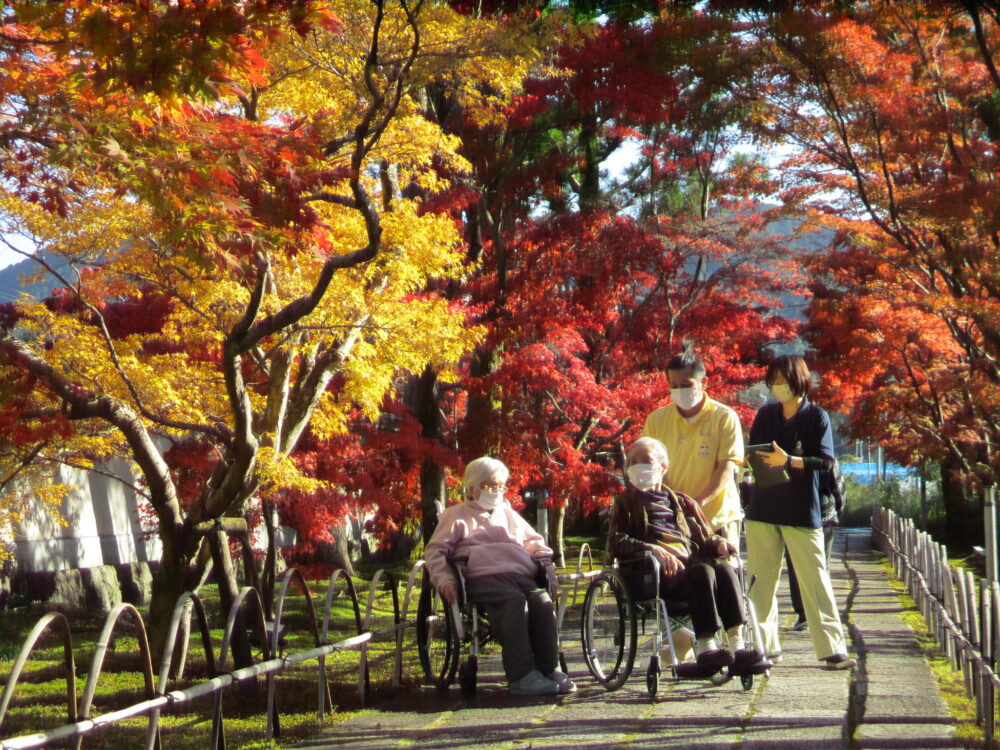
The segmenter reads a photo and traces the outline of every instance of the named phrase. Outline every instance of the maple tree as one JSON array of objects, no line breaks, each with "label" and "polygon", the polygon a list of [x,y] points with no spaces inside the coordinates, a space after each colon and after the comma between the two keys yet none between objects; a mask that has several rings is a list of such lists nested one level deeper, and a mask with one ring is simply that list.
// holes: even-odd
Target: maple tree
[{"label": "maple tree", "polygon": [[[565,518],[588,513],[611,500],[622,445],[636,437],[646,414],[668,398],[663,362],[689,343],[707,359],[711,395],[752,416],[740,395],[759,380],[762,350],[797,336],[798,320],[779,314],[787,295],[812,274],[808,335],[823,373],[823,403],[852,413],[854,435],[878,438],[898,461],[943,463],[958,517],[970,481],[991,482],[998,428],[995,187],[997,127],[996,12],[987,3],[742,4],[575,3],[538,10],[513,3],[341,2],[333,3],[21,4],[4,15],[0,129],[3,229],[71,262],[54,297],[2,309],[0,424],[6,427],[0,478],[59,502],[44,473],[53,460],[86,467],[125,452],[135,459],[165,547],[153,622],[214,558],[231,598],[234,577],[224,530],[262,522],[272,541],[277,521],[297,527],[305,551],[327,541],[346,516],[372,514],[369,529],[400,550],[419,523],[426,538],[465,461],[489,452],[512,467],[512,499],[547,497],[558,548]],[[806,255],[774,230],[789,215],[833,233],[833,247]],[[752,149],[791,142],[796,150],[773,170]],[[637,158],[617,175],[607,171],[623,145]]]},{"label": "maple tree", "polygon": [[[462,153],[471,161],[474,184],[438,197],[463,222],[467,253],[483,265],[455,295],[469,295],[488,334],[471,359],[460,392],[437,388],[432,376],[419,379],[413,411],[422,416],[422,435],[468,460],[486,452],[501,457],[512,468],[512,494],[549,495],[557,555],[560,551],[564,513],[583,513],[607,503],[620,482],[614,469],[621,443],[637,436],[646,413],[663,402],[668,391],[663,364],[688,341],[702,351],[713,366],[713,395],[736,404],[736,393],[756,379],[755,361],[763,344],[793,337],[794,324],[775,315],[776,291],[795,281],[793,272],[778,261],[778,244],[764,237],[764,227],[775,215],[755,212],[751,201],[767,191],[760,165],[730,154],[738,108],[707,73],[725,65],[739,68],[740,47],[723,23],[686,11],[657,18],[601,19],[566,24],[551,41],[552,68],[534,73],[503,117],[483,124],[466,119],[462,106],[443,95],[435,108],[442,125],[462,138]],[[427,459],[422,474],[424,529],[428,533],[434,502],[444,498],[443,467],[437,459]],[[601,177],[602,165],[626,139],[638,144],[638,167],[618,182]]]},{"label": "maple tree", "polygon": [[[398,372],[431,368],[443,378],[480,334],[456,306],[428,285],[428,279],[459,279],[464,273],[454,221],[422,206],[419,188],[436,189],[465,168],[454,141],[422,116],[410,92],[444,74],[499,83],[518,57],[498,54],[497,70],[477,70],[470,46],[495,32],[442,6],[404,3],[288,3],[132,5],[69,3],[15,6],[4,18],[5,109],[2,161],[6,228],[71,261],[69,272],[47,266],[64,290],[51,300],[19,302],[6,308],[0,350],[6,381],[17,385],[1,405],[5,420],[28,426],[3,455],[4,482],[36,474],[51,460],[87,465],[123,452],[135,461],[163,548],[149,616],[154,644],[159,645],[177,595],[197,582],[211,556],[225,604],[237,593],[226,531],[244,528],[240,513],[262,498],[319,497],[342,489],[309,471],[309,456],[292,457],[302,442],[341,435],[358,413],[376,419]],[[147,29],[150,45],[128,46],[139,28]]]},{"label": "maple tree", "polygon": [[853,414],[854,435],[875,437],[887,447],[890,456],[909,464],[941,462],[951,539],[969,541],[980,524],[968,499],[995,482],[998,416],[998,260],[996,156],[1000,86],[993,55],[1000,37],[996,7],[988,3],[874,2],[842,7],[825,2],[761,16],[760,40],[770,62],[760,70],[755,94],[765,101],[758,122],[761,133],[798,146],[785,165],[785,200],[809,211],[817,224],[834,231],[836,251],[814,259],[817,295],[812,311],[812,338],[824,360],[824,377],[830,402]]}]

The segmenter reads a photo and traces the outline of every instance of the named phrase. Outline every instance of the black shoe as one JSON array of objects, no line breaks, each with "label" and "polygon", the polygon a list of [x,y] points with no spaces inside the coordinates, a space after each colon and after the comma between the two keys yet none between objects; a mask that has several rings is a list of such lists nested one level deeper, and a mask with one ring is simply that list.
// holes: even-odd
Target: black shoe
[{"label": "black shoe", "polygon": [[794,623],[791,628],[792,631],[802,631],[808,628],[808,624],[805,615],[799,615]]},{"label": "black shoe", "polygon": [[[705,679],[711,676],[711,674],[706,674],[696,662],[684,662],[677,664],[674,668],[677,679]],[[712,673],[718,672],[717,668]]]},{"label": "black shoe", "polygon": [[763,653],[754,647],[749,649],[739,649],[734,654],[734,665],[737,666],[754,663],[762,660],[764,657]]},{"label": "black shoe", "polygon": [[732,665],[734,661],[734,656],[729,650],[723,649],[713,649],[702,653],[697,656],[697,663],[700,671],[704,674],[712,675],[724,668]]}]

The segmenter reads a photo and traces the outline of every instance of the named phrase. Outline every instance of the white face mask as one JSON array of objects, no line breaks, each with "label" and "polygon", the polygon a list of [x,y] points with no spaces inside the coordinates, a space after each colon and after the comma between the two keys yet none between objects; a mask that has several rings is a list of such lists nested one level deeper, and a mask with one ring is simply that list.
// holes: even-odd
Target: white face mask
[{"label": "white face mask", "polygon": [[484,490],[481,490],[479,496],[475,502],[483,508],[491,511],[494,509],[503,501],[504,493]]},{"label": "white face mask", "polygon": [[629,481],[637,488],[641,490],[649,490],[656,486],[661,480],[663,472],[659,467],[653,464],[635,464],[628,467],[627,474]]},{"label": "white face mask", "polygon": [[779,384],[771,386],[771,392],[774,398],[779,402],[783,404],[795,399],[795,395],[787,384]]},{"label": "white face mask", "polygon": [[671,396],[673,403],[682,409],[687,410],[693,409],[701,401],[702,393],[700,387],[689,387],[685,388],[671,388]]}]

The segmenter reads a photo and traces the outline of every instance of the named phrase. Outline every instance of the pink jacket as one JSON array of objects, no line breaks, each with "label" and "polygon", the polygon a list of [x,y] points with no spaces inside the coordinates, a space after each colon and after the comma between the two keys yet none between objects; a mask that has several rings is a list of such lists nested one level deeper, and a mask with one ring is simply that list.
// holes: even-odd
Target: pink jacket
[{"label": "pink jacket", "polygon": [[446,582],[457,583],[453,570],[448,563],[449,559],[467,560],[465,576],[469,578],[506,573],[519,573],[534,576],[538,568],[532,558],[551,556],[552,550],[543,543],[542,537],[505,501],[491,512],[484,509],[472,500],[447,508],[442,514],[425,551],[426,565],[432,582],[439,590]]}]

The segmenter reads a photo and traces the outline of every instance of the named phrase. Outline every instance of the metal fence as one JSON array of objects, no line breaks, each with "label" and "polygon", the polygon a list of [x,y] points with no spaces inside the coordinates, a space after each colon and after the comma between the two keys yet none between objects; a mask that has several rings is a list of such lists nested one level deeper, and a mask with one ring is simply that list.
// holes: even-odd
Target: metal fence
[{"label": "metal fence", "polygon": [[875,506],[872,517],[873,545],[884,552],[910,593],[933,635],[951,662],[953,669],[962,671],[966,695],[976,701],[977,721],[983,727],[988,747],[996,747],[997,692],[1000,682],[995,672],[1000,651],[1000,584],[995,580],[977,579],[970,570],[949,563],[946,546],[936,542],[926,533],[915,528],[912,519],[901,518],[892,511]]},{"label": "metal fence", "polygon": [[[77,699],[74,651],[68,620],[60,613],[48,613],[41,618],[26,639],[7,678],[0,704],[0,730],[6,717],[22,671],[45,632],[54,628],[61,634],[66,685],[67,723],[52,730],[1,740],[0,750],[20,750],[43,747],[52,742],[70,740],[70,747],[78,750],[86,734],[136,716],[148,716],[147,749],[158,750],[161,745],[159,718],[162,711],[174,709],[202,697],[213,695],[211,748],[222,750],[225,746],[222,693],[228,687],[248,679],[264,676],[267,681],[266,737],[280,738],[280,722],[274,676],[293,665],[317,661],[318,717],[333,707],[326,675],[325,656],[352,648],[359,651],[358,694],[363,705],[368,684],[368,644],[375,638],[394,636],[396,655],[393,672],[393,686],[401,684],[403,630],[414,625],[416,620],[408,617],[414,586],[423,565],[422,560],[411,570],[401,608],[396,583],[391,574],[379,570],[371,582],[363,618],[354,583],[343,570],[336,570],[329,580],[321,621],[318,616],[311,591],[299,570],[290,567],[281,578],[273,623],[267,623],[258,591],[243,587],[230,609],[218,654],[214,651],[204,607],[197,593],[183,593],[174,608],[159,670],[155,675],[145,625],[139,611],[130,604],[120,604],[107,616],[99,635],[81,699]],[[144,680],[144,699],[125,708],[94,717],[90,715],[96,689],[113,635],[123,627],[125,620],[138,641]],[[300,652],[278,656],[287,592],[294,582],[304,595],[314,647]],[[183,662],[191,637],[189,628],[182,628],[182,621],[193,616],[197,623],[210,679],[183,690],[167,691],[169,676],[183,674]],[[262,645],[263,659],[249,666],[234,670],[226,664],[235,628],[243,615]],[[353,611],[355,635],[331,643],[328,638],[334,601],[346,596]],[[393,625],[377,630],[372,629],[377,597],[381,588],[391,593]],[[181,654],[181,664],[174,665],[175,654]],[[185,640],[178,645],[178,635],[183,632]]]},{"label": "metal fence", "polygon": [[[267,680],[266,737],[279,739],[281,731],[274,676],[291,666],[315,660],[317,664],[318,715],[321,719],[332,704],[324,657],[338,651],[355,650],[359,651],[358,692],[362,705],[369,686],[368,648],[373,639],[390,637],[395,641],[392,680],[394,689],[401,686],[405,629],[416,625],[416,617],[409,617],[414,591],[423,575],[424,562],[420,560],[411,568],[401,604],[397,582],[389,572],[378,570],[370,583],[363,617],[357,592],[351,578],[341,569],[330,577],[320,622],[309,587],[299,570],[290,567],[281,578],[273,623],[266,622],[260,596],[254,588],[243,588],[229,611],[218,655],[214,651],[204,605],[196,593],[183,593],[174,608],[159,670],[155,675],[145,625],[139,611],[130,604],[119,605],[106,618],[97,643],[81,700],[76,696],[76,668],[69,622],[60,612],[42,616],[25,641],[7,678],[0,704],[0,731],[24,667],[45,632],[54,627],[62,635],[68,723],[47,731],[0,740],[0,750],[21,750],[43,747],[52,742],[70,740],[73,750],[79,750],[85,735],[133,717],[148,716],[146,750],[161,749],[160,714],[205,696],[213,696],[211,749],[225,750],[222,691],[242,681],[263,676]],[[92,703],[112,637],[126,618],[139,643],[144,681],[144,699],[122,709],[91,717]],[[288,589],[294,582],[304,594],[314,646],[304,651],[278,656]],[[181,623],[193,617],[197,623],[210,679],[182,690],[167,691],[170,675],[181,675],[192,631]],[[229,669],[226,658],[240,617],[246,615],[263,648],[263,660],[241,669]],[[596,574],[588,544],[582,545],[575,573],[559,575],[561,588],[556,610],[560,626],[568,605],[576,600],[578,587]],[[334,600],[347,596],[353,611],[356,634],[333,643],[328,639]],[[393,624],[373,631],[379,591],[391,596]],[[588,560],[588,571],[582,570],[585,555]],[[174,664],[175,654],[180,654],[179,664]]]}]

